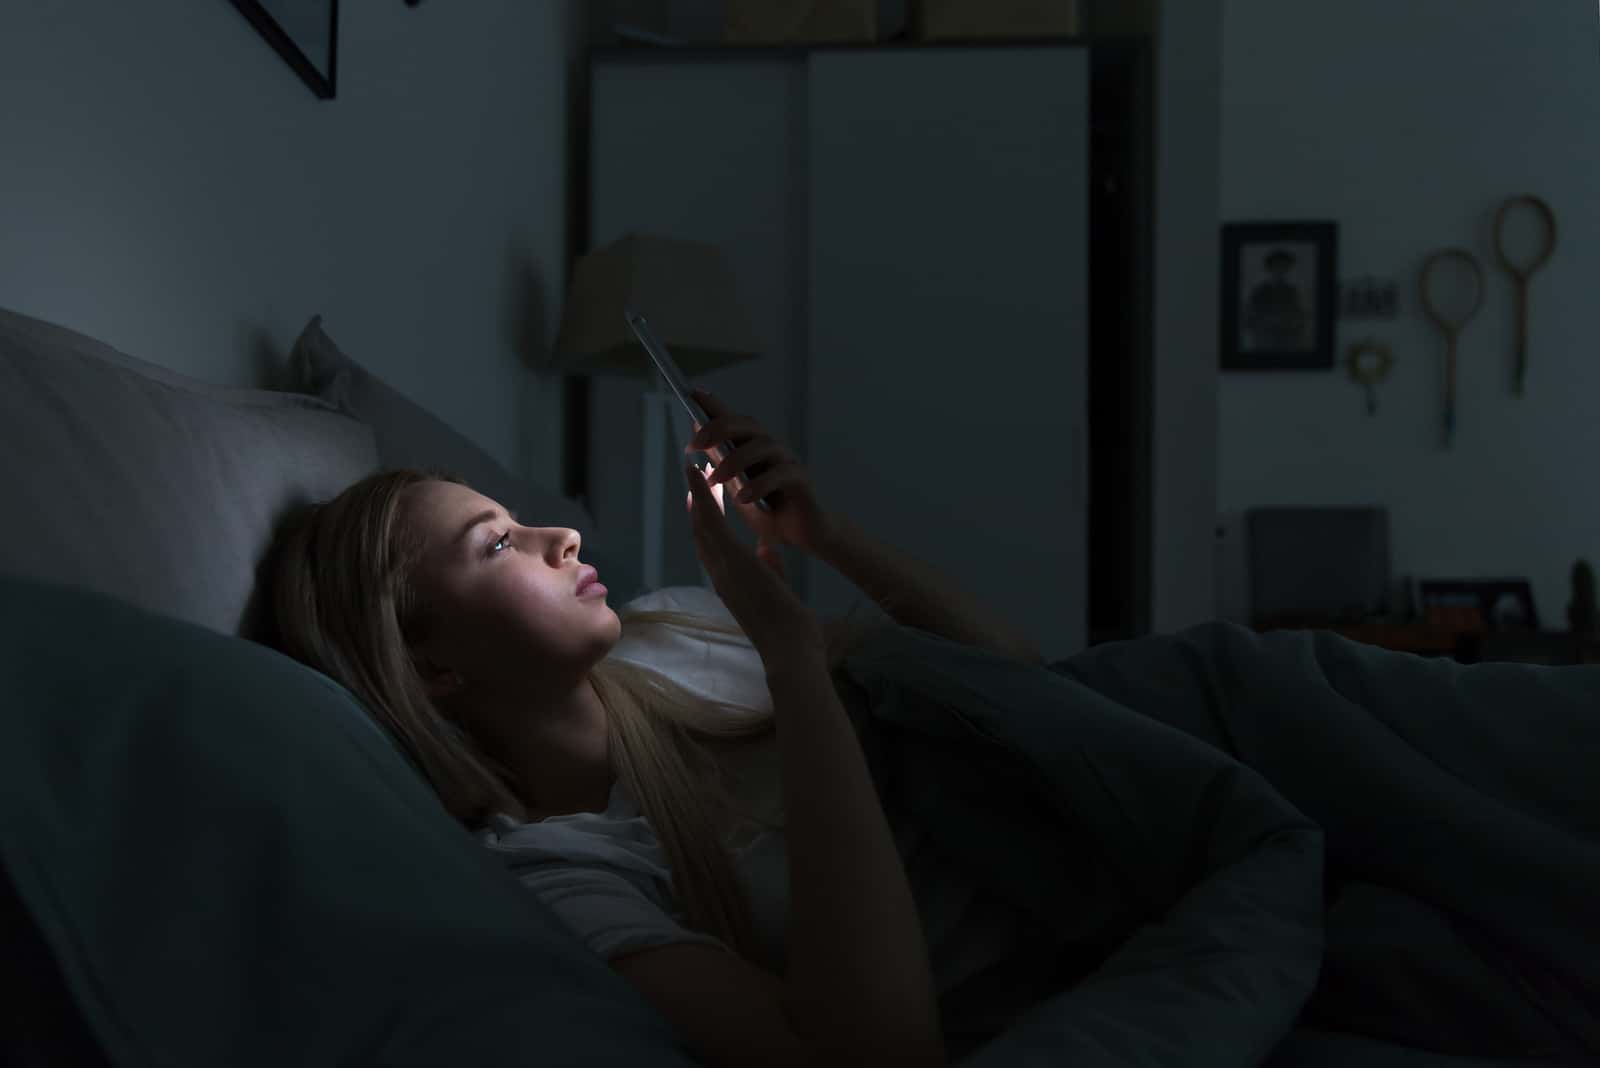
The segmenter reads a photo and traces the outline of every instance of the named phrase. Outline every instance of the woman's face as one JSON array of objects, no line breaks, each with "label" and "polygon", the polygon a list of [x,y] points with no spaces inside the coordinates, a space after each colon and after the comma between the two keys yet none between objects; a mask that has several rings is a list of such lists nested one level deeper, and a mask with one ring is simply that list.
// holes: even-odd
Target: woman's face
[{"label": "woman's face", "polygon": [[591,666],[606,655],[621,636],[621,622],[603,595],[576,596],[576,587],[584,568],[579,562],[580,534],[570,528],[519,526],[500,505],[462,485],[432,480],[408,488],[403,503],[403,520],[419,525],[426,545],[414,577],[422,607],[435,626],[414,650],[434,665],[459,673],[474,690],[513,691],[541,676],[550,682],[581,681]]}]

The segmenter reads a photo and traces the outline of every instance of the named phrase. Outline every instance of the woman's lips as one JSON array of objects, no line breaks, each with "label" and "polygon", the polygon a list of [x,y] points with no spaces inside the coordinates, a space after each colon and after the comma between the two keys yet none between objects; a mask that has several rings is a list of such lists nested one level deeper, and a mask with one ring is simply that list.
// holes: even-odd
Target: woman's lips
[{"label": "woman's lips", "polygon": [[601,593],[605,593],[605,588],[598,583],[598,573],[594,567],[586,565],[580,570],[574,593],[579,596],[587,596],[592,589],[598,586]]}]

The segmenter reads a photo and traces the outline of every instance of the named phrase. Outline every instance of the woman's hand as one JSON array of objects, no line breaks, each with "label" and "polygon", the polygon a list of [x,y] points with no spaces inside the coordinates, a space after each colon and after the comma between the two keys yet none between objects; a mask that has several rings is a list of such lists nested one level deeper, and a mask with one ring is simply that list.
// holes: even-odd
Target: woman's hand
[{"label": "woman's hand", "polygon": [[[758,536],[758,548],[764,559],[775,560],[774,544],[789,544],[817,557],[832,536],[834,521],[818,502],[811,477],[797,456],[776,440],[755,420],[730,410],[715,396],[699,389],[691,391],[706,412],[710,422],[697,428],[685,451],[692,452],[727,443],[734,445],[710,475],[711,486],[731,482],[735,490],[735,506],[743,519]],[[773,510],[769,513],[759,509],[754,501],[764,497]],[[749,477],[749,467],[764,465],[763,470]],[[781,490],[776,501],[768,495]]]},{"label": "woman's hand", "polygon": [[778,662],[825,657],[825,637],[818,617],[789,589],[774,556],[760,557],[737,539],[721,508],[720,490],[713,490],[701,468],[691,464],[684,469],[689,483],[688,506],[696,552],[718,595],[744,631],[769,670]]}]

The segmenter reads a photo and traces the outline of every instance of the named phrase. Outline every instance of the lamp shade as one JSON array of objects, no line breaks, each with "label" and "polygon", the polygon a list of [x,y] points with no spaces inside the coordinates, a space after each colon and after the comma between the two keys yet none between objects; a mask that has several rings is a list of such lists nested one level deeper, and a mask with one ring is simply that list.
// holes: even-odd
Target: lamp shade
[{"label": "lamp shade", "polygon": [[653,363],[624,321],[624,309],[632,308],[645,317],[687,377],[757,355],[758,347],[737,296],[733,273],[719,249],[712,244],[634,233],[586,254],[576,265],[552,359],[555,369],[578,374],[653,375]]}]

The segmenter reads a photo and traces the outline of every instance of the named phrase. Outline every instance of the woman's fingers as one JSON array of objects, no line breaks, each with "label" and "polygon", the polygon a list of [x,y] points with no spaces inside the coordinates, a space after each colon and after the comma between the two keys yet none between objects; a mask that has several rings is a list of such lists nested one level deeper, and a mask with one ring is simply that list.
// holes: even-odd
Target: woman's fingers
[{"label": "woman's fingers", "polygon": [[734,541],[720,506],[702,471],[695,465],[689,465],[684,470],[690,486],[688,504],[692,537],[697,557],[715,582],[725,575],[729,565],[730,543]]},{"label": "woman's fingers", "polygon": [[690,394],[700,405],[707,417],[706,424],[697,424],[690,443],[686,448],[686,452],[693,451],[698,447],[697,443],[703,441],[708,444],[713,440],[724,440],[720,438],[714,439],[707,435],[707,428],[711,427],[711,434],[726,434],[725,421],[731,413],[719,398],[701,389],[691,389]]},{"label": "woman's fingers", "polygon": [[761,476],[753,480],[746,480],[744,486],[736,496],[737,501],[746,502],[766,497],[773,491],[803,480],[805,470],[797,463],[792,462],[779,465],[763,472]]},{"label": "woman's fingers", "polygon": [[765,429],[756,421],[737,415],[728,415],[713,418],[694,432],[686,447],[685,452],[702,451],[714,445],[726,443],[741,444],[754,438],[767,435]]},{"label": "woman's fingers", "polygon": [[711,484],[717,486],[731,478],[743,475],[750,468],[765,460],[781,463],[786,462],[789,458],[784,447],[770,437],[763,436],[746,443],[724,457],[710,477]]},{"label": "woman's fingers", "polygon": [[709,537],[720,545],[718,539],[729,535],[719,496],[707,482],[704,472],[695,464],[686,465],[685,472],[689,485],[688,509],[691,515],[691,527],[696,538]]},{"label": "woman's fingers", "polygon": [[[726,515],[726,506],[723,487],[719,485],[713,488],[714,499],[720,512]],[[692,493],[686,493],[686,504],[692,508]]]},{"label": "woman's fingers", "polygon": [[766,436],[766,431],[759,422],[732,410],[712,394],[694,388],[690,393],[701,405],[707,416],[707,421],[702,425],[697,425],[685,452],[691,452],[726,443],[740,444],[756,437]]},{"label": "woman's fingers", "polygon": [[728,409],[721,400],[713,394],[705,390],[697,388],[691,388],[690,393],[702,407],[707,415],[713,419],[719,416],[727,414]]}]

